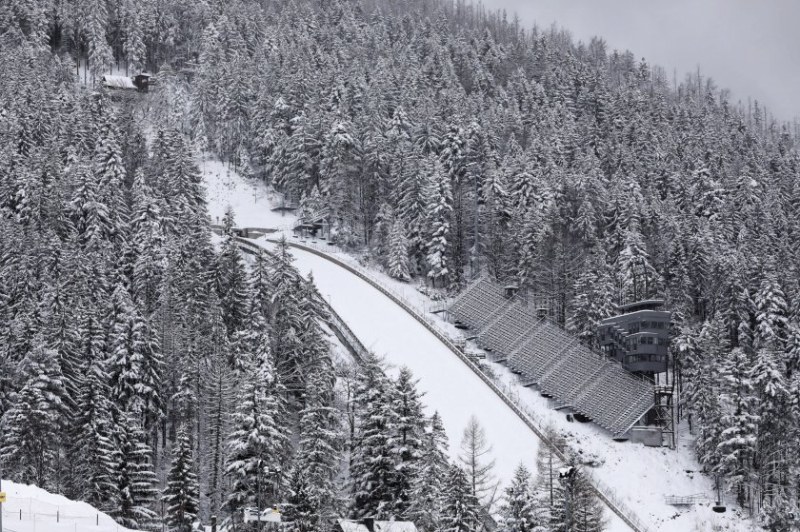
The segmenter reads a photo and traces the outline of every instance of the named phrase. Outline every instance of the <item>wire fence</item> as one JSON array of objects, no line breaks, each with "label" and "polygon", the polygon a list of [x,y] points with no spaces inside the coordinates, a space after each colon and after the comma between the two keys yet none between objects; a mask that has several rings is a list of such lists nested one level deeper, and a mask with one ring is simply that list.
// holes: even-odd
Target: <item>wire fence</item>
[{"label": "wire fence", "polygon": [[37,498],[29,498],[9,497],[9,502],[2,504],[3,528],[4,532],[15,532],[15,523],[23,523],[26,530],[46,532],[56,525],[58,530],[69,531],[88,530],[101,527],[105,531],[115,531],[126,530],[108,516],[100,513],[76,513],[74,509],[66,509],[62,510],[60,506]]}]

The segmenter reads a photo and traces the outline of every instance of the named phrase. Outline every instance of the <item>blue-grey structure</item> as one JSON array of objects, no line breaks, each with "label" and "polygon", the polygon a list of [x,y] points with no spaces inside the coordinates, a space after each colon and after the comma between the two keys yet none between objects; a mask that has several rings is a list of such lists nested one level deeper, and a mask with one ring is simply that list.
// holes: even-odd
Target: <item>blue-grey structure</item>
[{"label": "blue-grey structure", "polygon": [[651,381],[639,374],[626,371],[616,359],[590,349],[548,319],[551,310],[548,302],[529,295],[523,296],[486,278],[482,278],[472,283],[450,306],[448,312],[454,320],[472,331],[479,346],[490,352],[493,361],[504,362],[519,375],[525,385],[537,387],[560,407],[568,408],[590,419],[607,430],[615,437],[623,437],[654,408],[654,387]]},{"label": "blue-grey structure", "polygon": [[605,355],[620,362],[626,370],[648,376],[652,380],[656,374],[668,372],[671,312],[659,310],[665,303],[661,300],[647,300],[620,306],[620,314],[602,321],[598,328],[600,348]]}]

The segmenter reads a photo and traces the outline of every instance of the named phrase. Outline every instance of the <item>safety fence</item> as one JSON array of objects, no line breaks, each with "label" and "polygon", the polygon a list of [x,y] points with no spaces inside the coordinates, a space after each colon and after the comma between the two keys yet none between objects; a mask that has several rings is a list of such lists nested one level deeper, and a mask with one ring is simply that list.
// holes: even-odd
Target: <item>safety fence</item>
[{"label": "safety fence", "polygon": [[106,532],[125,530],[109,516],[99,513],[76,514],[74,510],[67,509],[63,510],[57,505],[33,498],[23,498],[9,497],[9,502],[3,504],[3,532],[15,532],[15,524],[18,523],[26,530],[46,532],[53,529],[67,532],[71,530],[78,531],[99,528]]},{"label": "safety fence", "polygon": [[[482,371],[480,367],[452,342],[433,320],[419,311],[418,306],[399,296],[359,266],[352,265],[330,254],[330,248],[324,251],[316,247],[287,240],[289,246],[309,252],[329,261],[349,271],[375,288],[403,309],[422,325],[477,375],[529,428],[546,445],[550,448],[554,455],[563,461],[567,460],[566,456],[545,433],[529,414],[521,409],[493,380]],[[649,528],[625,504],[617,494],[594,475],[586,471],[589,480],[599,499],[630,528],[637,532],[649,532]],[[280,243],[274,238],[265,238],[267,242]]]}]

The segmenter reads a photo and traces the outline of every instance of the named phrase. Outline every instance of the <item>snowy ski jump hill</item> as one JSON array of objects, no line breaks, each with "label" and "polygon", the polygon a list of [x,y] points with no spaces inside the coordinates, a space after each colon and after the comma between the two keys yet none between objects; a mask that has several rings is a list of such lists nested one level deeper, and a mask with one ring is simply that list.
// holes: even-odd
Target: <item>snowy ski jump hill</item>
[{"label": "snowy ski jump hill", "polygon": [[[683,426],[677,451],[614,441],[609,433],[591,423],[571,423],[535,390],[523,387],[516,376],[501,364],[485,363],[494,377],[490,384],[451,350],[437,335],[463,341],[463,333],[428,310],[436,305],[411,285],[395,281],[378,272],[362,268],[354,258],[324,243],[299,242],[290,235],[294,217],[273,212],[270,203],[276,199],[263,186],[251,183],[216,161],[204,161],[202,165],[212,221],[229,206],[233,208],[238,226],[273,227],[277,232],[254,241],[268,249],[273,249],[275,239],[285,235],[292,247],[295,264],[304,275],[312,273],[318,290],[366,347],[384,358],[392,372],[405,365],[414,372],[427,409],[440,412],[449,440],[451,457],[457,457],[463,430],[473,414],[485,429],[492,446],[492,457],[496,462],[495,471],[502,489],[512,477],[513,471],[521,462],[535,472],[537,451],[542,442],[536,432],[520,417],[519,410],[539,428],[552,427],[573,450],[596,466],[586,468],[599,492],[606,497],[610,531],[639,530],[678,532],[715,530],[738,531],[750,530],[750,523],[731,507],[726,514],[715,514],[711,509],[714,482],[700,472],[692,450],[693,442]],[[686,507],[675,507],[666,502],[669,497],[699,495],[708,496],[705,501]],[[618,514],[610,512],[613,505]]]},{"label": "snowy ski jump hill", "polygon": [[102,532],[133,532],[119,525],[109,516],[86,503],[74,501],[60,495],[53,494],[35,486],[25,485],[3,480],[2,489],[7,493],[7,502],[2,505],[3,532],[79,532],[83,531]]}]

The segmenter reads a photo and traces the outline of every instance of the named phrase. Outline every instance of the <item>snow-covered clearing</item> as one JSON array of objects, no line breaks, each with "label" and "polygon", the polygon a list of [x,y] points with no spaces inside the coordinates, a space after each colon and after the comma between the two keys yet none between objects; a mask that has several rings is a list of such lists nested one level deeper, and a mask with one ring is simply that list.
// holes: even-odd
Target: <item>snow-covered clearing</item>
[{"label": "snow-covered clearing", "polygon": [[220,224],[228,207],[235,213],[237,226],[242,227],[257,227],[274,228],[278,230],[290,230],[296,218],[291,214],[272,211],[271,207],[278,201],[278,196],[261,183],[247,180],[240,175],[230,166],[217,160],[204,158],[200,163],[200,168],[202,173],[208,201],[209,214],[213,224]]},{"label": "snow-covered clearing", "polygon": [[[293,249],[298,268],[305,274],[311,272],[320,291],[368,348],[383,356],[392,367],[408,366],[419,380],[419,389],[425,393],[424,401],[429,409],[440,411],[450,440],[450,455],[457,456],[462,432],[470,416],[474,414],[484,426],[492,443],[497,475],[504,485],[520,461],[534,470],[539,441],[533,432],[473,373],[433,335],[404,310],[367,283],[341,267],[309,252]],[[740,531],[749,530],[752,524],[730,508],[726,514],[713,513],[709,503],[688,508],[676,508],[665,503],[665,496],[702,494],[713,498],[713,481],[697,471],[699,467],[691,450],[692,442],[685,426],[681,426],[678,451],[612,440],[610,435],[595,425],[570,422],[534,389],[522,387],[517,378],[501,364],[484,362],[501,386],[542,426],[550,426],[566,437],[571,447],[585,456],[597,458],[601,465],[589,469],[592,475],[614,491],[617,497],[653,530],[672,532],[719,530]],[[223,213],[227,204],[232,204],[239,226],[274,227],[291,239],[291,216],[283,217],[270,210],[269,198],[262,186],[263,195],[258,195],[258,188],[222,166],[209,161],[204,164],[211,213]],[[321,242],[304,242],[359,269],[424,313],[450,338],[464,340],[464,333],[428,310],[443,306],[429,299],[409,284],[398,282],[379,272],[359,267],[357,259]],[[615,516],[610,523],[609,530],[628,530]],[[480,351],[475,345],[468,345],[468,351]],[[222,185],[223,194],[213,194]]]},{"label": "snow-covered clearing", "polygon": [[2,505],[3,532],[75,532],[91,530],[93,532],[125,532],[130,530],[117,524],[112,518],[84,502],[77,502],[34,486],[19,484],[3,480],[2,487],[7,495],[7,502]]}]

